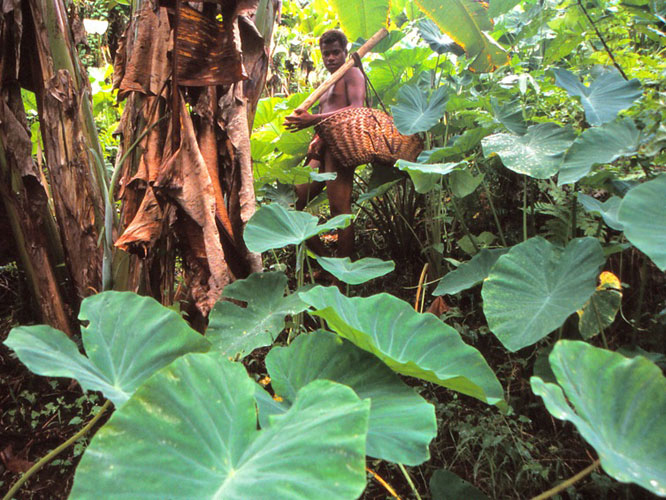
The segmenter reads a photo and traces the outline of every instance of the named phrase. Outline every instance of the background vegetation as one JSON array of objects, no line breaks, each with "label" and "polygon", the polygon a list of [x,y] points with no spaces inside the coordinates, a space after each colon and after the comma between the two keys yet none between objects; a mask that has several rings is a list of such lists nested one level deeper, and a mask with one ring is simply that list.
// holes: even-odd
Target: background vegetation
[{"label": "background vegetation", "polygon": [[[248,225],[245,238],[249,250],[263,252],[266,272],[229,285],[211,315],[206,336],[197,336],[177,314],[146,298],[108,291],[84,300],[82,347],[50,327],[15,327],[30,321],[15,264],[3,267],[3,293],[16,305],[3,311],[4,330],[14,327],[6,343],[3,380],[11,390],[3,400],[2,430],[14,446],[3,449],[3,490],[46,451],[68,437],[103,406],[117,408],[86,449],[86,437],[24,487],[25,499],[68,495],[79,456],[72,498],[84,498],[96,491],[154,491],[153,473],[159,474],[165,492],[197,492],[195,497],[283,498],[528,498],[539,494],[584,470],[587,474],[553,494],[563,498],[642,498],[666,494],[664,340],[666,313],[664,235],[666,231],[664,6],[655,1],[493,1],[488,6],[469,1],[286,2],[273,40],[271,73],[254,122],[252,142],[256,192],[262,207]],[[357,46],[389,18],[391,33],[364,62],[366,74],[403,133],[421,133],[427,148],[415,163],[401,161],[391,170],[363,166],[356,171],[356,263],[321,258],[305,250],[305,239],[351,222],[347,217],[328,220],[325,196],[311,203],[307,213],[294,213],[292,184],[308,181],[313,174],[302,163],[312,132],[287,133],[281,122],[325,76],[317,47],[318,35],[340,24]],[[89,35],[89,48],[80,48],[91,79],[95,119],[109,168],[118,146],[111,133],[119,117],[105,52],[115,34]],[[121,18],[127,11],[121,4],[80,5],[83,16]],[[348,283],[345,290],[305,285],[321,267]],[[15,355],[37,374],[77,379],[88,396],[59,378],[38,382],[24,373]],[[39,155],[39,132],[33,129],[33,154]],[[342,462],[332,459],[330,448],[345,456]],[[28,439],[30,431],[41,438],[38,446]],[[314,460],[320,473],[307,472]]]}]

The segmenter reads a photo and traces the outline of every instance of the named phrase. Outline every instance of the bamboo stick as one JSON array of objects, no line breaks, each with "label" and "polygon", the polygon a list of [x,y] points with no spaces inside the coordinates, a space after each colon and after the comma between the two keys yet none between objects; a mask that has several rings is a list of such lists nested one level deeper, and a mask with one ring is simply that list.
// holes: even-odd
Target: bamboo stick
[{"label": "bamboo stick", "polygon": [[[316,103],[327,90],[343,77],[347,70],[355,64],[354,59],[350,58],[339,68],[311,94],[295,111],[306,111]],[[387,36],[388,32],[387,28],[381,28],[358,49],[357,53],[361,58],[365,55],[380,42],[383,38]]]}]

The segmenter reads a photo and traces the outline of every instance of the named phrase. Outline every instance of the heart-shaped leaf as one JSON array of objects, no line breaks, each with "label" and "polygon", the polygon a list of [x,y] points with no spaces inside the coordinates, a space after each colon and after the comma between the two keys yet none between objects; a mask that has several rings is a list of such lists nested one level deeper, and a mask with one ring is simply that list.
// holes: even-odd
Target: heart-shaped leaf
[{"label": "heart-shaped leaf", "polygon": [[500,256],[508,252],[509,248],[493,249],[486,249],[484,248],[469,261],[463,263],[456,269],[446,274],[440,281],[432,295],[437,296],[447,294],[454,294],[472,287],[482,282],[488,275],[492,267]]},{"label": "heart-shaped leaf", "polygon": [[217,353],[185,355],[151,377],[93,438],[77,469],[70,499],[96,498],[103,491],[108,498],[168,498],[172,499],[217,498],[232,499],[265,498],[304,499],[357,498],[365,487],[365,444],[370,403],[359,399],[350,388],[324,380],[316,381],[300,390],[286,415],[272,417],[270,428],[256,431],[255,385],[240,364],[229,362]]},{"label": "heart-shaped leaf", "polygon": [[273,185],[267,185],[263,187],[264,195],[264,199],[281,205],[287,208],[294,205],[296,201],[296,195],[292,184],[284,184],[278,181]]},{"label": "heart-shaped leaf", "polygon": [[[486,248],[491,246],[495,242],[496,236],[488,231],[484,231],[477,235],[470,234],[464,236],[456,242],[460,249],[469,255],[474,255],[478,252],[478,248]],[[473,242],[472,236],[476,243],[476,247]]]},{"label": "heart-shaped leaf", "polygon": [[82,328],[82,340],[87,356],[80,354],[75,343],[62,332],[45,325],[19,327],[12,329],[5,344],[16,352],[20,360],[33,372],[45,376],[76,378],[84,391],[99,390],[118,407],[124,404],[132,394],[148,377],[180,356],[189,352],[204,352],[210,348],[210,343],[194,330],[175,312],[160,305],[156,300],[127,292],[106,291],[83,299],[79,319],[89,324]]},{"label": "heart-shaped leaf", "polygon": [[432,55],[432,51],[427,47],[412,47],[408,48],[395,48],[369,63],[369,67],[373,84],[384,100],[393,99],[398,91],[402,86],[402,78],[408,73],[418,74],[429,69],[425,64],[426,60]]},{"label": "heart-shaped leaf", "polygon": [[442,54],[451,52],[461,56],[465,51],[450,37],[442,33],[434,22],[427,18],[420,21],[419,20],[418,27],[420,35],[433,51],[441,55]]},{"label": "heart-shaped leaf", "polygon": [[285,316],[300,313],[308,307],[300,300],[297,294],[284,295],[287,284],[287,277],[281,272],[254,273],[246,279],[237,281],[224,287],[223,297],[247,302],[247,307],[241,307],[233,303],[224,301],[218,302],[211,312],[206,337],[212,344],[214,349],[229,357],[243,357],[259,347],[270,345],[285,327]]},{"label": "heart-shaped leaf", "polygon": [[482,144],[484,155],[487,157],[494,153],[499,155],[504,165],[515,172],[539,179],[546,179],[557,173],[563,157],[563,153],[568,149],[575,137],[571,127],[561,127],[551,122],[529,126],[525,135],[521,136],[504,133],[499,133],[488,136],[483,139]]},{"label": "heart-shaped leaf", "polygon": [[446,175],[454,171],[456,168],[467,164],[466,162],[425,164],[417,163],[404,160],[397,160],[395,167],[408,173],[414,184],[415,190],[419,193],[427,193],[439,186],[442,176]]},{"label": "heart-shaped leaf", "polygon": [[651,259],[662,271],[666,271],[666,211],[663,206],[666,199],[666,175],[662,175],[657,178],[641,184],[631,189],[622,200],[618,213],[618,221],[623,225],[625,234],[628,240]]},{"label": "heart-shaped leaf", "polygon": [[523,107],[518,98],[509,102],[502,103],[498,102],[496,98],[491,97],[491,104],[494,118],[503,125],[511,132],[518,135],[524,135],[527,131],[527,125],[525,122],[523,115]]},{"label": "heart-shaped leaf", "polygon": [[581,308],[594,292],[600,267],[605,261],[602,248],[595,238],[580,238],[572,240],[564,249],[557,247],[540,237],[535,237],[513,247],[507,254],[500,257],[492,268],[482,287],[483,309],[490,329],[508,350],[512,352],[533,344],[561,325],[569,315]]},{"label": "heart-shaped leaf", "polygon": [[580,97],[584,109],[587,122],[594,127],[614,120],[619,112],[630,107],[641,96],[640,83],[638,79],[634,79],[627,81],[616,71],[609,68],[599,76],[587,87],[572,73],[564,69],[554,69],[556,84],[566,90],[571,96]]},{"label": "heart-shaped leaf", "polygon": [[358,297],[347,298],[335,287],[316,287],[309,291],[299,294],[302,300],[315,308],[314,314],[324,318],[331,329],[357,346],[375,355],[397,373],[420,378],[474,397],[490,404],[503,403],[503,391],[497,379],[481,354],[474,348],[464,343],[455,329],[445,324],[433,315],[417,313],[409,304],[393,296],[384,293],[365,298]]},{"label": "heart-shaped leaf", "polygon": [[486,8],[482,3],[463,0],[416,0],[416,4],[431,19],[436,23],[440,30],[449,36],[464,49],[470,59],[474,59],[470,69],[480,72],[490,71],[508,62],[508,57],[505,50],[486,34],[492,30],[492,24],[488,16]]},{"label": "heart-shaped leaf", "polygon": [[581,193],[577,193],[578,202],[583,206],[586,211],[601,214],[604,221],[608,226],[615,230],[622,231],[623,227],[618,218],[618,211],[622,199],[616,196],[613,196],[604,202],[601,202],[590,196]]},{"label": "heart-shaped leaf", "polygon": [[444,86],[437,88],[428,101],[427,96],[421,89],[415,85],[404,85],[398,93],[397,104],[391,107],[395,125],[399,132],[406,135],[411,135],[420,132],[425,132],[437,124],[444,114],[445,109],[448,98],[448,89]]},{"label": "heart-shaped leaf", "polygon": [[377,358],[329,332],[320,331],[297,337],[289,347],[274,347],[266,358],[266,366],[274,392],[291,405],[300,389],[315,380],[324,379],[350,386],[362,400],[370,399],[371,405],[366,450],[368,456],[409,465],[417,465],[429,459],[428,445],[437,433],[434,407],[428,403]]},{"label": "heart-shaped leaf", "polygon": [[638,150],[640,134],[633,121],[629,118],[607,123],[601,126],[587,129],[574,142],[565,154],[558,176],[558,185],[573,183],[586,176],[594,165],[610,163],[617,159],[635,154]]},{"label": "heart-shaped leaf", "polygon": [[341,258],[317,257],[317,261],[324,269],[343,282],[353,285],[361,284],[376,278],[387,274],[394,270],[396,264],[392,261],[385,261],[374,258],[363,258],[353,262],[349,257]]},{"label": "heart-shaped leaf", "polygon": [[666,496],[666,418],[666,380],[658,367],[642,356],[629,359],[619,354],[592,346],[583,342],[562,340],[557,343],[549,357],[551,366],[560,386],[543,382],[538,376],[530,379],[533,392],[542,397],[549,412],[558,419],[571,421],[587,442],[593,446],[599,455],[602,467],[609,475],[622,482],[634,482],[660,496]]},{"label": "heart-shaped leaf", "polygon": [[322,224],[318,224],[318,218],[306,212],[288,210],[279,204],[269,204],[260,208],[247,223],[244,233],[244,239],[249,250],[253,252],[261,252],[271,249],[278,249],[292,244],[297,245],[318,234],[335,229],[347,227],[351,221],[352,215],[347,214],[339,215]]}]

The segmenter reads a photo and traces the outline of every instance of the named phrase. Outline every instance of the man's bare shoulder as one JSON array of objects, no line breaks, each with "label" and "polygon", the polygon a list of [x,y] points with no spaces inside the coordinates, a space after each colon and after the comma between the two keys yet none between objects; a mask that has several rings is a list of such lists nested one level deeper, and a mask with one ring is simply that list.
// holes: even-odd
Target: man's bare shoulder
[{"label": "man's bare shoulder", "polygon": [[355,66],[352,66],[345,72],[344,79],[350,81],[363,80],[364,78],[363,74],[359,68]]}]

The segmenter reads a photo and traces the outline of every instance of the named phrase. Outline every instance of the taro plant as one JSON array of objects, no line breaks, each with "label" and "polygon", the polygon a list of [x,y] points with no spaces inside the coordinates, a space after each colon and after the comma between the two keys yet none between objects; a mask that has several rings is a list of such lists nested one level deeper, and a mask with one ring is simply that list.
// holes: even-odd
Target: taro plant
[{"label": "taro plant", "polygon": [[[392,107],[397,125],[407,133],[425,133],[428,148],[415,163],[400,162],[411,183],[392,177],[374,184],[365,199],[383,195],[402,182],[404,199],[415,193],[428,196],[426,253],[435,268],[453,262],[459,265],[440,280],[435,295],[454,295],[480,284],[485,325],[507,351],[550,346],[551,379],[538,373],[529,382],[552,416],[571,422],[599,456],[584,473],[600,466],[614,479],[637,484],[655,494],[666,497],[664,422],[666,381],[646,350],[631,359],[610,350],[605,334],[625,302],[621,280],[607,274],[609,254],[629,248],[665,271],[666,175],[655,175],[663,158],[662,111],[657,107],[664,62],[643,52],[612,57],[625,36],[591,20],[607,6],[635,29],[627,36],[647,37],[654,49],[662,40],[651,24],[665,13],[653,2],[630,7],[602,2],[590,12],[582,2],[491,2],[488,11],[480,2],[419,0],[415,2],[331,2],[351,39],[368,35],[371,26],[399,13],[404,31],[424,38],[392,36],[392,45],[368,63],[368,75]],[[85,391],[101,391],[116,411],[92,439],[76,472],[71,497],[114,496],[196,498],[358,498],[365,486],[365,456],[411,466],[426,462],[437,427],[434,406],[404,382],[407,376],[511,412],[502,387],[483,355],[448,324],[387,293],[350,298],[334,287],[303,288],[307,238],[349,223],[348,215],[320,224],[316,217],[272,204],[262,207],[249,222],[244,235],[249,250],[261,252],[296,244],[298,287],[290,294],[282,273],[256,274],[228,286],[212,313],[205,337],[196,333],[174,312],[130,293],[105,292],[85,300],[81,309],[83,354],[63,333],[44,326],[14,328],[6,343],[31,370],[46,375],[76,378]],[[270,97],[259,106],[253,143],[255,171],[262,184],[277,179],[290,183],[310,176],[303,170],[294,169],[310,138],[282,134],[281,118],[305,96]],[[528,197],[544,183],[556,187],[563,197],[552,205],[569,205],[566,235],[559,242],[527,224],[544,192]],[[322,267],[350,286],[392,271],[396,264],[375,259],[347,260],[316,257]],[[432,498],[453,493],[477,497],[480,492],[440,469],[430,480]],[[329,8],[308,19],[311,5],[299,10],[293,2],[286,10],[291,24],[308,23],[307,33],[320,32],[331,19]],[[259,386],[239,361],[268,346],[265,364],[271,388]],[[322,329],[280,340],[290,316],[308,313],[321,321]],[[485,197],[497,235],[475,230],[472,207]],[[580,238],[579,205],[599,218],[596,236]],[[503,176],[518,187],[519,203],[492,183]],[[306,59],[294,46],[282,52],[284,67]],[[472,258],[462,262],[455,260],[453,241]],[[462,53],[443,35],[456,31]],[[564,326],[578,313],[578,333]],[[516,212],[520,230],[506,230]],[[632,9],[641,10],[643,21],[631,18]],[[560,339],[579,334],[586,342]],[[434,22],[422,23],[421,11]],[[513,47],[511,61],[503,47]],[[307,86],[301,80],[289,90]]]},{"label": "taro plant", "polygon": [[[234,283],[227,296],[249,302],[244,316],[231,305],[218,309],[208,336],[203,337],[188,327],[178,314],[149,299],[126,292],[104,292],[84,300],[80,320],[89,322],[81,333],[87,356],[80,354],[75,343],[60,332],[44,326],[14,328],[6,342],[35,373],[76,378],[85,390],[99,390],[117,409],[92,439],[77,470],[70,498],[87,498],[101,488],[110,498],[127,494],[214,498],[239,498],[269,494],[282,498],[356,498],[365,486],[364,454],[414,466],[429,458],[428,445],[436,433],[433,407],[397,378],[395,372],[422,378],[493,404],[503,404],[502,388],[480,353],[462,342],[456,331],[430,316],[417,313],[406,303],[387,295],[348,300],[335,288],[318,287],[283,299],[285,277],[273,272]],[[313,307],[343,339],[324,331],[299,336],[289,347],[275,347],[265,360],[277,401],[251,380],[241,364],[229,361],[271,341],[271,333],[281,329],[286,315],[302,310],[302,303]],[[409,329],[382,327],[379,319],[397,326],[394,315],[407,318]],[[262,295],[261,288],[281,292],[271,298]]]}]

